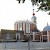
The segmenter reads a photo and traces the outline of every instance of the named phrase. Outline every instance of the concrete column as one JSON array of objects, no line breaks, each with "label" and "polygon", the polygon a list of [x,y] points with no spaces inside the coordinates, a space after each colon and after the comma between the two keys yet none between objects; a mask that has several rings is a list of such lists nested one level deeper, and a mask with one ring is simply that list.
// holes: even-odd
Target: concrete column
[{"label": "concrete column", "polygon": [[41,43],[42,41],[42,31],[41,33]]},{"label": "concrete column", "polygon": [[42,40],[42,31],[40,34],[40,43]]},{"label": "concrete column", "polygon": [[18,25],[18,31],[19,29],[19,23]]},{"label": "concrete column", "polygon": [[22,32],[23,30],[23,22],[22,24]]},{"label": "concrete column", "polygon": [[42,41],[43,43],[43,33],[41,31]]},{"label": "concrete column", "polygon": [[33,32],[33,41],[35,41],[35,32]]},{"label": "concrete column", "polygon": [[20,40],[20,32],[19,34],[19,42]]},{"label": "concrete column", "polygon": [[26,32],[26,22],[25,24],[25,34]]},{"label": "concrete column", "polygon": [[15,25],[17,25],[16,30],[18,30],[18,24]]},{"label": "concrete column", "polygon": [[23,29],[25,35],[25,29],[26,25],[25,27],[25,21],[23,24]]},{"label": "concrete column", "polygon": [[49,43],[49,35],[47,30],[47,40]]},{"label": "concrete column", "polygon": [[17,39],[17,32],[16,34],[16,41]]},{"label": "concrete column", "polygon": [[41,34],[40,36],[40,43],[41,41]]},{"label": "concrete column", "polygon": [[42,36],[42,43],[43,41],[43,34]]},{"label": "concrete column", "polygon": [[29,25],[29,34],[30,32],[30,23]]}]

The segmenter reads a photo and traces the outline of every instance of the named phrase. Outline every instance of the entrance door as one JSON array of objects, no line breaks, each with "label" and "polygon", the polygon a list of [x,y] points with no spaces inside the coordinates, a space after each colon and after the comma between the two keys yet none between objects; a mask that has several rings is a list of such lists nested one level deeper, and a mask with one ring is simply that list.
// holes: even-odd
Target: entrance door
[{"label": "entrance door", "polygon": [[17,36],[17,42],[19,40],[19,36]]},{"label": "entrance door", "polygon": [[20,41],[20,33],[16,33],[16,40],[19,41]]},{"label": "entrance door", "polygon": [[43,36],[43,42],[47,42],[47,36]]}]

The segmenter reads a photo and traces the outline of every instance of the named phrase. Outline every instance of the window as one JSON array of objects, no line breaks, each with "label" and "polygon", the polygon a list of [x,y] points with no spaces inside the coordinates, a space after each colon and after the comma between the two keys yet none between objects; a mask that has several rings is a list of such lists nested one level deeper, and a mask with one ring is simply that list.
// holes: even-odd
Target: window
[{"label": "window", "polygon": [[22,23],[19,23],[18,26],[18,30],[22,30]]},{"label": "window", "polygon": [[8,32],[6,35],[6,39],[10,39],[10,34]]},{"label": "window", "polygon": [[26,33],[30,33],[30,24],[26,24]]},{"label": "window", "polygon": [[36,19],[34,19],[34,23],[36,23]]}]

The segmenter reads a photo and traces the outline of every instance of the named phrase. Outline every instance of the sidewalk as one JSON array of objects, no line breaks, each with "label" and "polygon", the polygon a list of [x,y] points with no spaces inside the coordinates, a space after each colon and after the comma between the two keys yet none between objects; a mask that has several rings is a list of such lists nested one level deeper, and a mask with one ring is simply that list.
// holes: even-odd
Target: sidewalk
[{"label": "sidewalk", "polygon": [[[17,50],[28,50],[28,42],[11,42],[13,43],[9,42],[7,43],[0,43],[0,49],[3,50],[1,49],[10,50],[14,50],[12,49]],[[30,47],[30,50],[50,50],[50,42],[31,42],[29,43]],[[6,49],[5,47],[6,45]]]}]

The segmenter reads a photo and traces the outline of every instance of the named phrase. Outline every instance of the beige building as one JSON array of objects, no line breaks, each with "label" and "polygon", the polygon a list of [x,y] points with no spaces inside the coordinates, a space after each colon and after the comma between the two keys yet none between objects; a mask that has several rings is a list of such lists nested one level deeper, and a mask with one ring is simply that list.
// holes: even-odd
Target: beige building
[{"label": "beige building", "polygon": [[28,35],[30,38],[30,40],[33,40],[33,33],[31,32],[38,32],[38,30],[36,24],[36,18],[34,12],[33,14],[33,18],[32,16],[31,21],[27,20],[23,21],[16,21],[14,24],[14,30],[1,29],[1,41],[24,41],[22,40],[28,41]]},{"label": "beige building", "polygon": [[15,22],[14,27],[14,29],[20,31],[18,30],[24,31],[25,35],[27,33],[31,33],[32,30],[37,29],[36,24],[33,23],[27,20],[25,21],[21,21]]},{"label": "beige building", "polygon": [[50,42],[50,25],[49,27],[48,23],[46,27],[44,27],[43,31],[39,32],[33,32],[33,41],[45,42]]},{"label": "beige building", "polygon": [[[28,37],[28,33],[29,35],[31,40],[33,40],[33,33],[31,32],[38,32],[39,30],[38,31],[37,27],[36,23],[37,25],[36,21],[36,17],[33,11],[33,18],[32,16],[31,21],[27,20],[23,21],[24,20],[20,21],[22,20],[18,21],[17,20],[14,24],[14,29],[18,31],[24,31],[24,36],[26,37]],[[26,39],[24,37],[22,38]]]},{"label": "beige building", "polygon": [[4,42],[7,41],[7,42],[10,41],[10,42],[13,41],[11,42],[18,41],[19,41],[23,39],[23,33],[25,32],[21,31],[13,30],[1,29],[1,35],[0,33],[1,37],[0,35],[0,41]]},{"label": "beige building", "polygon": [[50,42],[50,25],[49,27],[48,23],[46,27],[44,27],[43,31],[39,31],[37,28],[36,21],[36,17],[34,13],[33,11],[33,18],[32,16],[31,21],[27,20],[22,21],[24,20],[20,21],[22,20],[18,21],[17,20],[14,24],[14,30],[1,29],[0,34],[0,41],[3,41],[1,42],[6,41],[11,41],[9,42],[14,41],[12,42],[17,41],[28,41],[28,39],[34,42]]},{"label": "beige building", "polygon": [[32,16],[31,21],[27,20],[23,21],[23,20],[16,21],[14,24],[14,30],[18,30],[19,32],[19,30],[24,31],[24,34],[29,33],[31,34],[32,31],[37,30],[38,30],[37,27],[36,23],[37,25],[36,21],[36,17],[33,11],[33,18]]}]

